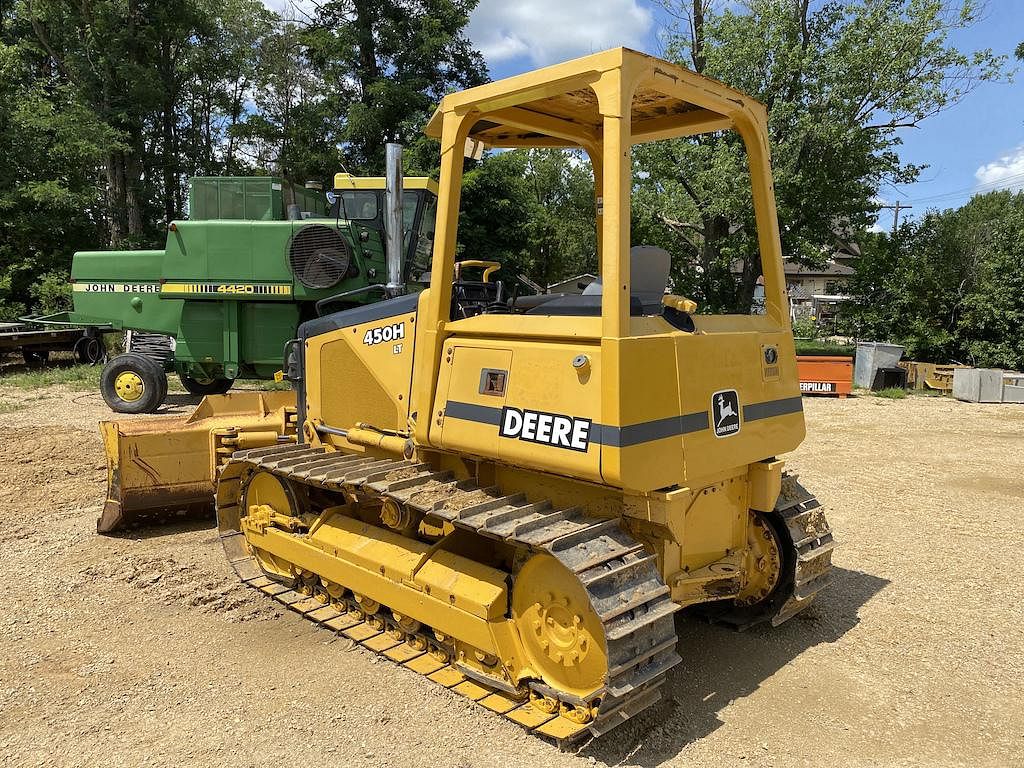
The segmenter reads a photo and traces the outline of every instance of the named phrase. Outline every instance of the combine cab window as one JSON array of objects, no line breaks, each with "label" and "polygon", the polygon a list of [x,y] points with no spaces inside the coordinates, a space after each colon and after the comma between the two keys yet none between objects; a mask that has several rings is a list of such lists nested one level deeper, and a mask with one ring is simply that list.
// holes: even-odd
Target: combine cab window
[{"label": "combine cab window", "polygon": [[343,219],[364,221],[375,220],[378,215],[378,193],[374,191],[344,191],[339,194],[340,206],[339,217]]},{"label": "combine cab window", "polygon": [[415,235],[412,250],[409,255],[410,267],[410,274],[415,280],[419,276],[430,271],[434,236],[437,202],[436,198],[432,193],[426,192],[424,198],[423,209]]},{"label": "combine cab window", "polygon": [[415,191],[405,191],[403,194],[403,232],[408,233],[413,230],[419,201],[419,192]]}]

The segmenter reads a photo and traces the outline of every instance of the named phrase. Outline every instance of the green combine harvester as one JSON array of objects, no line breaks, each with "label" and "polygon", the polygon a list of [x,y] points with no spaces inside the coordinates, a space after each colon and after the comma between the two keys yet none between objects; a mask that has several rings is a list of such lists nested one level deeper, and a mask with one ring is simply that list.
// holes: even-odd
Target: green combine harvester
[{"label": "green combine harvester", "polygon": [[[281,368],[284,346],[295,337],[298,325],[328,309],[334,311],[380,300],[392,285],[408,285],[411,290],[429,270],[436,206],[436,182],[426,178],[398,178],[391,183],[400,193],[389,197],[386,179],[337,174],[333,191],[325,196],[318,185],[297,186],[272,177],[193,178],[190,183],[190,219],[170,223],[164,250],[76,252],[72,268],[73,309],[66,321],[133,332],[128,351],[109,360],[101,375],[102,396],[113,410],[125,413],[153,412],[163,403],[167,390],[167,372],[176,372],[187,391],[199,395],[225,393],[238,377],[272,379]],[[387,259],[387,198],[401,200],[391,211],[391,220],[399,222],[395,258]]]}]

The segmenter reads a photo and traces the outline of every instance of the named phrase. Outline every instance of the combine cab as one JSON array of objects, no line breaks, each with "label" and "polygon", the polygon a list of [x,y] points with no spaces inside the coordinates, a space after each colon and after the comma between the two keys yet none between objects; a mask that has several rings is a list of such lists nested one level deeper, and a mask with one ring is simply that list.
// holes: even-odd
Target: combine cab
[{"label": "combine cab", "polygon": [[[833,537],[819,505],[776,458],[801,444],[804,424],[770,176],[765,108],[744,95],[667,62],[628,50],[616,49],[447,96],[426,129],[443,151],[431,278],[428,290],[303,323],[296,348],[296,441],[236,451],[217,473],[217,520],[226,556],[241,580],[304,615],[536,732],[559,741],[604,734],[655,703],[678,656],[674,612],[691,606],[729,624],[781,623],[806,607],[829,581]],[[594,167],[601,279],[593,294],[515,300],[500,280],[469,280],[455,264],[464,145],[562,147],[586,151]],[[631,148],[634,144],[734,129],[745,144],[764,272],[765,314],[705,316],[685,297],[665,294],[669,255],[656,248],[630,247]]]}]

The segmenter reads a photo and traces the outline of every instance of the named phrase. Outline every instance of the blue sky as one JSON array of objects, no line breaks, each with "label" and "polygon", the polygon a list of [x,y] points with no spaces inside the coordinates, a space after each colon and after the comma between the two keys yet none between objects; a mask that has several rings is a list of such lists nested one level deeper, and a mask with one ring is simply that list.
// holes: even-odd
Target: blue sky
[{"label": "blue sky", "polygon": [[[996,188],[1024,188],[1024,69],[1015,83],[983,83],[954,107],[923,122],[919,128],[900,130],[903,145],[900,154],[907,161],[926,166],[916,184],[895,187],[887,184],[878,193],[883,202],[912,204],[911,215],[918,216],[930,208],[955,207],[965,203],[975,191]],[[492,77],[500,78],[546,64],[618,45],[629,45],[655,54],[661,51],[657,35],[669,21],[657,5],[639,0],[601,0],[597,3],[577,0],[481,0],[469,26],[470,37],[488,60]],[[989,0],[983,17],[974,27],[958,32],[952,41],[965,52],[990,47],[997,53],[1012,55],[1015,46],[1024,40],[1024,0]],[[879,226],[890,227],[892,211],[882,211]]]},{"label": "blue sky", "polygon": [[[900,187],[884,186],[879,192],[880,200],[913,205],[910,215],[919,216],[930,208],[956,207],[966,202],[975,191],[997,188],[1024,189],[1024,65],[1014,83],[983,83],[954,107],[923,122],[919,128],[901,130],[903,160],[927,166],[917,183]],[[471,40],[484,55],[495,79],[622,44],[656,54],[662,50],[657,37],[669,21],[657,4],[646,0],[480,0],[467,29]],[[985,48],[1011,56],[1016,45],[1024,40],[1024,0],[988,0],[983,18],[973,27],[956,33],[952,41],[965,52]],[[879,226],[890,227],[892,211],[882,211]],[[279,9],[293,0],[263,0],[268,6]],[[313,0],[294,0],[312,10]]]},{"label": "blue sky", "polygon": [[[904,146],[900,156],[911,162],[930,165],[915,184],[898,188],[884,188],[879,195],[889,201],[900,200],[914,205],[913,214],[919,215],[929,208],[959,207],[976,191],[997,188],[1024,189],[1024,68],[1011,82],[982,84],[957,105],[923,123],[919,129],[902,131]],[[966,51],[989,48],[1012,57],[1014,48],[1024,40],[1024,4],[1016,0],[991,0],[981,21],[972,28],[957,33],[953,39],[957,46]]]}]

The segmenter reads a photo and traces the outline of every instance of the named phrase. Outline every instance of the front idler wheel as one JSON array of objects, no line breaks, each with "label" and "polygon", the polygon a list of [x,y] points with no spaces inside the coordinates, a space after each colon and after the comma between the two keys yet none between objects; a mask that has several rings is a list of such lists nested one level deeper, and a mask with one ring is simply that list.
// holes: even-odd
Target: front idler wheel
[{"label": "front idler wheel", "polygon": [[587,699],[603,687],[608,671],[608,660],[603,623],[594,610],[587,592],[576,576],[554,557],[546,554],[538,554],[529,559],[515,578],[512,599],[512,614],[530,666],[548,687],[576,698]]}]

